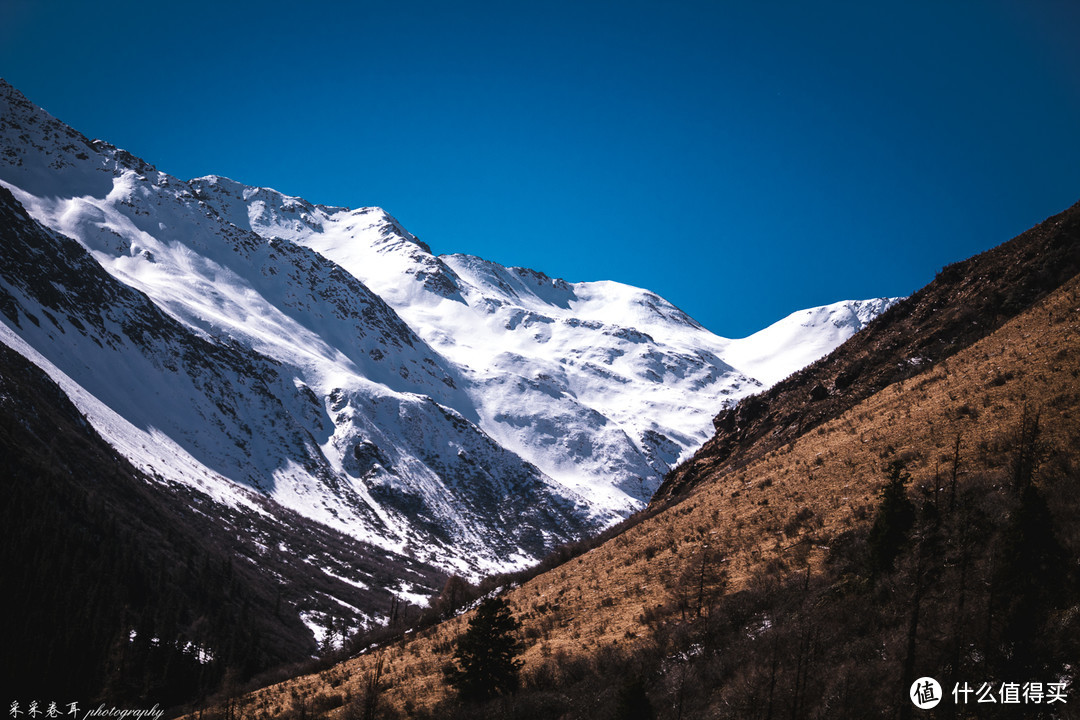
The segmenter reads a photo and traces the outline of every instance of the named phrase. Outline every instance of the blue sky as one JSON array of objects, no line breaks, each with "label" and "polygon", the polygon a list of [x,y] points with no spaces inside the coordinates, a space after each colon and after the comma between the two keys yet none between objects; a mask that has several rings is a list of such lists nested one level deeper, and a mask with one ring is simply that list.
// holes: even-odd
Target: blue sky
[{"label": "blue sky", "polygon": [[214,173],[332,205],[381,205],[439,253],[464,252],[574,280],[614,279],[653,289],[723,336],[743,336],[797,309],[848,298],[909,294],[929,281],[942,266],[998,244],[1080,199],[1080,4],[1071,0],[894,2],[544,2],[181,3],[6,0],[0,5],[0,75],[55,115],[91,137],[101,137],[184,179]]}]

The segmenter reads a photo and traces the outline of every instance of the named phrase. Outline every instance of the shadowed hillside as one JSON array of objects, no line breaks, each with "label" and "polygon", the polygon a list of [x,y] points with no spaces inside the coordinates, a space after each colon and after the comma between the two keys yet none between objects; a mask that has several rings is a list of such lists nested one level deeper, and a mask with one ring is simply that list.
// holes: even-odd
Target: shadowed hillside
[{"label": "shadowed hillside", "polygon": [[[384,588],[368,593],[323,572],[319,565],[296,561],[298,556],[370,574],[386,589],[404,578],[433,587],[443,579],[431,570],[397,565],[391,557],[279,509],[279,521],[227,512],[193,490],[159,483],[142,475],[99,437],[58,386],[38,368],[6,346],[0,345],[0,473],[5,487],[0,512],[4,541],[0,547],[0,574],[13,618],[1,648],[6,684],[26,697],[170,706],[207,697],[225,685],[233,687],[260,672],[309,659],[318,647],[297,612],[321,617],[340,612],[335,596],[389,607],[393,598]],[[327,599],[319,606],[305,599],[314,588]],[[261,552],[260,545],[279,549],[274,553]],[[272,572],[256,572],[256,563]]]}]

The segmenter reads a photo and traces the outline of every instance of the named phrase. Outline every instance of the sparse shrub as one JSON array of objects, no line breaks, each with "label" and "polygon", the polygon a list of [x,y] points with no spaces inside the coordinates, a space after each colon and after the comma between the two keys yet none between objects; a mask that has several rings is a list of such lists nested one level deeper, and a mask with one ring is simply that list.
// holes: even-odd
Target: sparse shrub
[{"label": "sparse shrub", "polygon": [[812,509],[808,507],[803,507],[798,510],[788,521],[784,526],[783,531],[787,536],[791,537],[797,534],[815,515]]}]

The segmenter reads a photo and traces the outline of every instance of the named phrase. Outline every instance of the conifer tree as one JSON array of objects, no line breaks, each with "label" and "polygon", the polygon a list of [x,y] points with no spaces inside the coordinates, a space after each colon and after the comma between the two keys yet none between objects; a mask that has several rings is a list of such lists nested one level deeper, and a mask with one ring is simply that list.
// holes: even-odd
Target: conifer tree
[{"label": "conifer tree", "polygon": [[462,700],[480,702],[498,695],[512,693],[517,689],[522,661],[516,658],[524,648],[517,634],[522,624],[512,615],[509,605],[501,598],[488,598],[479,606],[466,631],[458,638],[454,655],[455,664],[446,669],[446,678]]},{"label": "conifer tree", "polygon": [[1051,662],[1052,658],[1036,651],[1041,645],[1039,637],[1048,618],[1067,594],[1066,589],[1072,584],[1071,569],[1067,554],[1058,542],[1054,532],[1054,520],[1045,500],[1035,485],[1027,484],[1022,491],[1020,504],[1005,531],[1003,546],[999,556],[996,582],[1001,595],[1006,598],[1003,621],[1003,639],[1011,649],[1007,670],[1018,676],[1039,674],[1042,664]]},{"label": "conifer tree", "polygon": [[449,577],[441,593],[435,603],[435,607],[442,619],[449,619],[464,605],[470,600],[476,597],[475,589],[465,580],[456,574]]},{"label": "conifer tree", "polygon": [[612,717],[622,720],[653,720],[656,716],[655,711],[645,690],[644,684],[640,678],[633,678],[621,688],[613,710]]},{"label": "conifer tree", "polygon": [[889,480],[881,492],[881,502],[868,538],[871,560],[871,568],[875,573],[891,569],[915,521],[915,507],[907,496],[906,485],[911,475],[906,472],[904,462],[898,459],[892,461],[885,470]]}]

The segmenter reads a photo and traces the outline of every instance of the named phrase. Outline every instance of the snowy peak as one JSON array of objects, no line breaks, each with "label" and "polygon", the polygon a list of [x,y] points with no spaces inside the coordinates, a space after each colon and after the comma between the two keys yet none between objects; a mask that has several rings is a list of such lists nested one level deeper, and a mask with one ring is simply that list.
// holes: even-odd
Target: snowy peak
[{"label": "snowy peak", "polygon": [[506,304],[541,312],[548,312],[554,308],[569,309],[570,302],[577,298],[572,286],[563,280],[551,278],[540,272],[523,268],[508,267],[474,256],[462,254],[442,256],[441,260],[463,281],[468,285],[468,293],[474,301],[484,303],[488,309]]},{"label": "snowy peak", "polygon": [[469,294],[478,299],[490,310],[494,306],[508,305],[561,318],[575,318],[580,321],[598,323],[616,327],[657,330],[663,335],[673,327],[680,331],[687,328],[700,330],[702,326],[676,307],[650,291],[613,281],[602,281],[571,283],[528,268],[508,267],[472,255],[457,254],[440,257],[469,287]]},{"label": "snowy peak", "polygon": [[898,297],[896,298],[881,298],[856,301],[848,301],[857,322],[856,331],[869,324],[873,320],[902,299]]},{"label": "snowy peak", "polygon": [[[0,144],[0,183],[10,191],[5,216],[5,260],[0,297],[8,321],[3,340],[46,366],[110,442],[144,469],[201,489],[225,504],[249,504],[242,490],[254,490],[310,518],[395,552],[411,547],[427,548],[440,566],[468,573],[518,566],[612,518],[589,507],[519,457],[495,443],[471,422],[478,415],[461,386],[460,371],[430,349],[379,296],[325,257],[282,236],[314,232],[327,217],[357,214],[213,177],[184,184],[101,143],[85,145],[61,170],[92,182],[58,180],[42,190],[29,170],[46,166],[70,132],[31,106],[9,107]],[[370,214],[385,238],[395,236],[393,220],[379,211]],[[22,142],[23,127],[48,128],[37,143]]]},{"label": "snowy peak", "polygon": [[[78,182],[55,181],[51,188],[37,193],[26,189],[24,168],[39,168],[64,149],[56,141],[70,135],[62,124],[22,100],[3,116],[9,131],[0,136],[5,157],[20,161],[0,164],[0,177],[37,219],[84,244],[115,277],[147,293],[163,308],[201,333],[230,337],[280,360],[290,361],[302,345],[301,355],[345,361],[363,376],[397,390],[431,394],[443,401],[455,386],[455,373],[430,351],[386,303],[354,277],[311,250],[293,243],[289,238],[315,231],[326,216],[347,210],[314,205],[264,188],[251,188],[223,178],[211,177],[184,183],[98,140],[87,145],[88,152],[66,155],[61,175],[74,177]],[[38,143],[25,144],[15,127],[51,128]],[[22,95],[7,94],[18,102]]]},{"label": "snowy peak", "polygon": [[610,281],[576,283],[577,301],[571,309],[582,318],[641,330],[662,340],[672,341],[686,335],[706,337],[715,337],[677,307],[652,292],[621,283]]},{"label": "snowy peak", "polygon": [[730,342],[723,355],[734,365],[751,373],[766,385],[771,386],[837,347],[902,298],[881,298],[868,300],[844,301],[799,311],[748,337]]},{"label": "snowy peak", "polygon": [[35,106],[7,82],[0,80],[0,138],[4,140],[2,161],[8,176],[17,178],[20,186],[36,194],[61,193],[74,195],[97,191],[108,186],[108,179],[104,174],[89,172],[85,163],[93,157],[98,166],[104,165],[104,159],[97,148],[84,136]]},{"label": "snowy peak", "polygon": [[381,208],[367,207],[354,210],[307,205],[305,210],[298,210],[301,201],[283,196],[274,198],[268,194],[261,197],[245,192],[246,211],[233,213],[247,215],[250,228],[264,238],[285,237],[320,253],[363,282],[393,305],[447,299],[462,301],[456,275],[438,258],[434,256],[428,246],[403,228],[397,220]]},{"label": "snowy peak", "polygon": [[289,196],[269,188],[247,186],[227,178],[212,175],[188,181],[188,185],[198,199],[204,201],[224,219],[238,227],[255,233],[264,238],[279,238],[291,241],[310,232],[321,232],[323,222],[327,216],[348,211],[348,209],[314,205],[301,198]]}]

